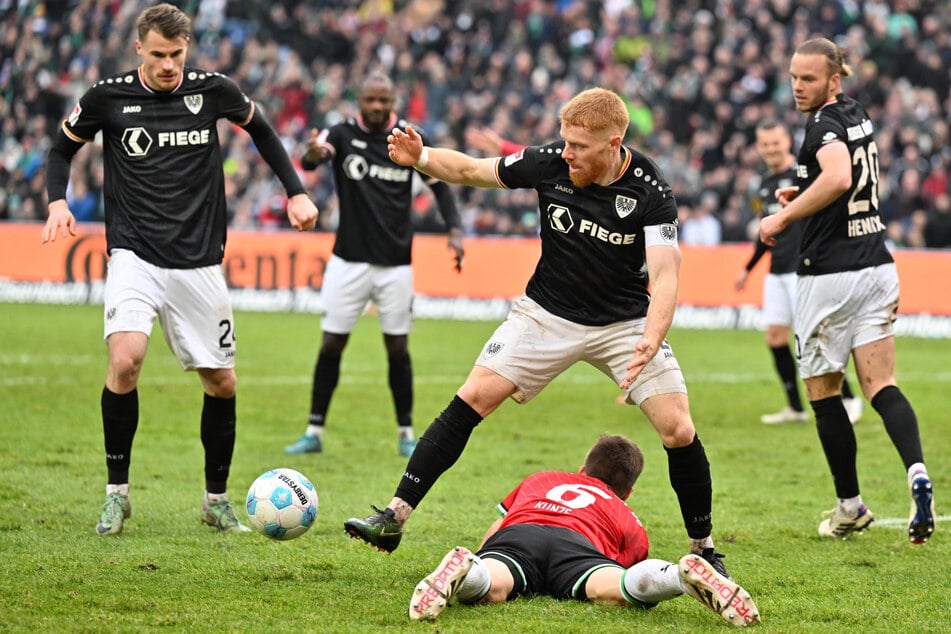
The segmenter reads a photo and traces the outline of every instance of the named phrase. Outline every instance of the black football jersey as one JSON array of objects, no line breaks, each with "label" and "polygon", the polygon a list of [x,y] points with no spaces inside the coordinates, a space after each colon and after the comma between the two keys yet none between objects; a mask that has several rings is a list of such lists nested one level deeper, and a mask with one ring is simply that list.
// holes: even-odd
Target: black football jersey
[{"label": "black football jersey", "polygon": [[407,123],[394,114],[389,125],[379,132],[373,132],[366,128],[358,118],[352,118],[330,127],[321,141],[333,147],[332,165],[339,202],[340,214],[333,251],[338,257],[351,262],[363,262],[383,266],[394,266],[410,264],[413,238],[412,209],[413,168],[398,165],[389,158],[386,138],[394,127],[404,129]]},{"label": "black football jersey", "polygon": [[[803,222],[797,221],[788,226],[785,230],[775,236],[777,242],[769,248],[759,240],[756,248],[771,251],[770,274],[784,274],[796,272],[798,265]],[[793,186],[797,184],[796,168],[795,164],[789,168],[780,172],[767,174],[763,179],[758,192],[763,218],[776,213],[783,208],[774,195],[777,188]]]},{"label": "black football jersey", "polygon": [[226,239],[227,217],[222,160],[216,125],[221,117],[241,124],[250,118],[252,103],[232,80],[222,75],[186,67],[179,87],[169,92],[156,92],[147,87],[139,70],[133,70],[99,81],[84,94],[63,125],[65,133],[75,141],[88,142],[102,131],[104,166],[104,202],[107,244],[109,249],[127,248],[148,262],[166,268],[194,268],[221,263]]},{"label": "black football jersey", "polygon": [[607,186],[595,184],[582,188],[575,186],[570,179],[568,165],[561,157],[565,142],[531,147],[498,160],[496,168],[499,184],[507,188],[535,188],[539,199],[541,255],[525,293],[551,313],[579,324],[597,326],[645,316],[650,301],[645,256],[644,226],[669,225],[670,236],[676,236],[677,210],[675,199],[658,166],[641,152],[622,147],[623,166],[617,178]]},{"label": "black football jersey", "polygon": [[820,174],[820,169],[817,154],[826,143],[845,142],[850,153],[852,166],[852,187],[826,208],[804,219],[803,235],[798,273],[802,275],[818,275],[860,269],[892,262],[892,257],[885,246],[886,228],[880,214],[878,197],[879,163],[878,150],[873,137],[873,125],[864,109],[854,99],[840,93],[835,100],[829,102],[808,117],[804,140],[798,156],[798,170],[800,193],[812,184]]}]

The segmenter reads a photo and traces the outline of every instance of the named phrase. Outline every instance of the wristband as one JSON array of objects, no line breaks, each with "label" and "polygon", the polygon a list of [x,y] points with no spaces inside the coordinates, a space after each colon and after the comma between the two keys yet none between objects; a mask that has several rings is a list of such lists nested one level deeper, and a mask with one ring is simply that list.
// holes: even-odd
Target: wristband
[{"label": "wristband", "polygon": [[414,168],[421,169],[425,167],[428,162],[429,156],[428,147],[424,146],[421,153],[419,158],[413,166]]}]

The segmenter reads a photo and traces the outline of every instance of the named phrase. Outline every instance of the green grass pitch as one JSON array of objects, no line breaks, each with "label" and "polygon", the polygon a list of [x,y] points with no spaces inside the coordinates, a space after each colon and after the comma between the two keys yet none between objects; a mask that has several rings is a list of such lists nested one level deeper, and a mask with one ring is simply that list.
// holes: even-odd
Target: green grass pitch
[{"label": "green grass pitch", "polygon": [[[686,539],[657,436],[636,408],[615,404],[616,387],[589,366],[575,366],[528,406],[506,403],[476,430],[462,458],[436,485],[407,525],[401,548],[387,556],[344,536],[342,521],[389,501],[406,461],[398,455],[381,335],[374,318],[361,319],[344,356],[340,385],[330,408],[324,454],[288,457],[282,449],[304,431],[320,318],[304,314],[238,313],[238,435],[229,490],[242,518],[246,490],[256,476],[272,467],[292,467],[312,478],[320,495],[320,514],[311,531],[293,542],[271,542],[259,534],[221,535],[198,523],[203,480],[198,418],[202,396],[196,375],[182,372],[156,327],[139,386],[141,419],[132,456],[132,514],[119,538],[99,538],[93,530],[104,495],[105,472],[99,402],[106,366],[101,307],[0,304],[0,605],[0,631],[115,632],[535,632],[722,631],[727,625],[692,599],[683,596],[647,612],[538,598],[489,607],[451,606],[436,623],[409,623],[405,613],[414,584],[456,543],[474,548],[495,516],[494,505],[523,475],[545,468],[577,469],[594,437],[603,432],[627,434],[642,446],[648,463],[629,503],[649,530],[653,556],[674,561],[685,553]],[[917,412],[941,522],[927,545],[911,546],[904,532],[909,503],[904,470],[878,417],[868,404],[857,431],[862,495],[879,520],[869,531],[846,541],[821,540],[815,532],[822,511],[832,507],[835,495],[813,425],[764,426],[758,416],[783,406],[782,393],[760,332],[673,330],[669,338],[687,377],[693,415],[711,461],[714,483],[714,537],[733,576],[752,593],[762,615],[762,632],[844,631],[945,632],[951,623],[951,602],[941,565],[951,560],[948,515],[951,511],[951,424],[951,340],[898,338],[898,378]],[[419,320],[410,341],[416,377],[416,430],[418,435],[449,402],[496,323]]]}]

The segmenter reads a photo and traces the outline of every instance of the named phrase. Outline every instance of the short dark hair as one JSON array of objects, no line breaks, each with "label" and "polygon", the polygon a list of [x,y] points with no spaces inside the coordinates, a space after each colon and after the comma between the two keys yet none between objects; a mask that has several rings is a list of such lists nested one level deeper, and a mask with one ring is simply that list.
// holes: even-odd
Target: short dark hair
[{"label": "short dark hair", "polygon": [[381,87],[389,92],[393,92],[394,86],[392,79],[381,72],[377,71],[371,73],[361,82],[359,90],[362,93],[371,87]]},{"label": "short dark hair", "polygon": [[139,15],[136,21],[136,26],[139,42],[144,41],[150,31],[154,31],[167,39],[175,39],[181,37],[190,42],[192,30],[191,20],[188,15],[178,8],[168,3],[160,3],[143,10]]},{"label": "short dark hair", "polygon": [[632,440],[620,435],[603,434],[587,453],[584,464],[585,474],[603,481],[615,494],[622,498],[627,495],[643,470],[644,458],[640,449]]}]

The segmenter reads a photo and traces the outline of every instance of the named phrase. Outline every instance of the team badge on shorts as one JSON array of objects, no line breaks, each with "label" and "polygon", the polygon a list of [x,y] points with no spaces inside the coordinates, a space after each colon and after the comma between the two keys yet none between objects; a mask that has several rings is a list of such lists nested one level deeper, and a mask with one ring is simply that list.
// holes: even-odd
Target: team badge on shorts
[{"label": "team badge on shorts", "polygon": [[615,206],[618,216],[623,219],[632,213],[636,208],[637,204],[637,200],[629,197],[618,195],[615,201]]},{"label": "team badge on shorts", "polygon": [[494,356],[499,353],[504,346],[504,344],[497,342],[491,342],[486,345],[484,353],[484,358],[489,358]]}]

